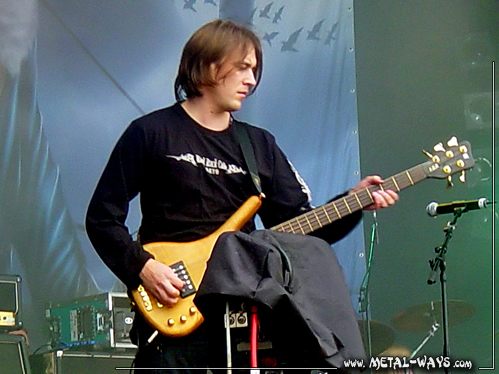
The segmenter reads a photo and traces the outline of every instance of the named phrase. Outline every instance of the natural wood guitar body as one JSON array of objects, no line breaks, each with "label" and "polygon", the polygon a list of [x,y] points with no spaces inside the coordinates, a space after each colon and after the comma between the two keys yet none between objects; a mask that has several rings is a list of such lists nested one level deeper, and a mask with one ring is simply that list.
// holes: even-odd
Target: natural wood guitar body
[{"label": "natural wood guitar body", "polygon": [[[193,303],[193,299],[206,270],[207,262],[211,255],[214,246],[219,236],[225,232],[240,230],[249,219],[255,215],[261,204],[261,199],[256,196],[252,196],[218,229],[208,236],[196,241],[182,243],[166,242],[156,242],[143,245],[144,249],[153,255],[155,260],[172,267],[181,278],[188,277],[185,281],[190,282],[184,289],[188,296],[180,298],[177,304],[172,307],[163,306],[148,292],[141,286],[132,291],[133,300],[140,313],[148,323],[162,334],[171,337],[180,337],[188,335],[200,326],[204,319],[202,315]],[[192,289],[188,290],[190,285]]]}]

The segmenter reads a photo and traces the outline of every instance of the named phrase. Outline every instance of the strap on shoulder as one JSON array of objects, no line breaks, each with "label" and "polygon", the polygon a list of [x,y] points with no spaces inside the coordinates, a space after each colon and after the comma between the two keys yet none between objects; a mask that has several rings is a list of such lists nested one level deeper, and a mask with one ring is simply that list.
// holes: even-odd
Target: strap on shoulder
[{"label": "strap on shoulder", "polygon": [[248,168],[251,175],[251,178],[259,194],[262,195],[262,191],[261,182],[258,172],[253,147],[250,142],[249,135],[245,126],[243,125],[234,123],[237,136]]}]

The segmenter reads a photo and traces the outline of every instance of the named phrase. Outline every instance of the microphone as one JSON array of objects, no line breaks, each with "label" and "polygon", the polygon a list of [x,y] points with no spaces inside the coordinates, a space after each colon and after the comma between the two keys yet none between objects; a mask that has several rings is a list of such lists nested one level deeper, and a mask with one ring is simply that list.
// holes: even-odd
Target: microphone
[{"label": "microphone", "polygon": [[485,198],[481,198],[476,200],[462,201],[456,201],[449,203],[439,204],[435,202],[431,202],[426,208],[427,215],[434,217],[440,214],[454,213],[456,209],[462,208],[466,211],[486,208],[489,201]]}]

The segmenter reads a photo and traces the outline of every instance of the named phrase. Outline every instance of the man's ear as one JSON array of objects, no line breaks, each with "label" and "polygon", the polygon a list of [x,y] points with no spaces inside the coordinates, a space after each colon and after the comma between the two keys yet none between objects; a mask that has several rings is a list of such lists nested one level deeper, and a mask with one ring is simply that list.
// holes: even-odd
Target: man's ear
[{"label": "man's ear", "polygon": [[215,63],[211,63],[209,69],[210,79],[212,82],[216,82],[218,79],[218,74],[220,70],[220,65]]}]

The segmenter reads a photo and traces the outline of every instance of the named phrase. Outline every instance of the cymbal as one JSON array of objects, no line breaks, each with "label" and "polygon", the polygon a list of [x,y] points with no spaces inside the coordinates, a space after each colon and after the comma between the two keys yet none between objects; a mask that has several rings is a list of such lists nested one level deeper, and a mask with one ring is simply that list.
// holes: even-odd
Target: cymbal
[{"label": "cymbal", "polygon": [[395,334],[392,328],[389,326],[373,320],[369,321],[369,325],[367,325],[367,320],[358,320],[359,328],[367,351],[367,327],[370,326],[371,344],[371,350],[373,355],[377,355],[385,350],[389,347],[392,346],[395,340]]},{"label": "cymbal", "polygon": [[[396,329],[411,332],[428,332],[435,321],[441,325],[442,321],[441,301],[433,301],[413,306],[405,309],[398,313],[391,319],[391,323]],[[476,310],[473,305],[464,301],[456,300],[450,300],[447,302],[448,320],[448,325],[451,326],[457,325],[469,319],[475,314]]]}]

